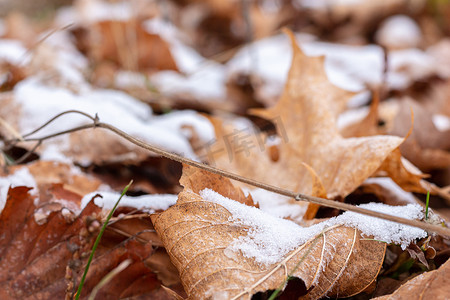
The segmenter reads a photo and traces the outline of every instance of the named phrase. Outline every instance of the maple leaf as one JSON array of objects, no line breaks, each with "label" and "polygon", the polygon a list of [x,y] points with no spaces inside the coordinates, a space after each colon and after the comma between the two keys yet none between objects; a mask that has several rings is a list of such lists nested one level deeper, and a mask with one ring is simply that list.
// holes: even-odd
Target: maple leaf
[{"label": "maple leaf", "polygon": [[[214,146],[215,150],[225,148],[229,150],[228,157],[224,152],[212,151],[213,161],[220,167],[230,170],[246,177],[306,194],[311,194],[311,188],[314,179],[301,164],[305,163],[313,169],[331,198],[344,197],[350,193],[377,170],[388,155],[401,144],[402,138],[391,136],[379,136],[355,138],[344,138],[340,135],[336,126],[336,120],[352,94],[336,87],[329,82],[323,66],[323,57],[314,58],[305,56],[295,42],[294,36],[289,32],[294,50],[293,59],[287,83],[281,98],[273,108],[254,110],[254,114],[275,122],[279,135],[283,140],[279,146],[279,159],[274,161],[264,152],[254,146],[250,155],[233,145],[224,145],[226,137],[230,135],[230,130],[220,126],[217,122],[213,122],[218,140]],[[253,136],[247,142],[257,146],[261,137]]]},{"label": "maple leaf", "polygon": [[[152,221],[180,275],[184,287],[190,299],[203,299],[218,297],[234,299],[250,296],[260,291],[284,289],[288,275],[302,279],[308,291],[303,299],[316,299],[326,295],[350,296],[364,290],[376,277],[383,261],[386,244],[366,239],[362,239],[358,230],[339,225],[324,229],[323,232],[296,246],[281,257],[267,263],[233,248],[233,244],[250,236],[260,230],[259,225],[241,220],[248,211],[243,211],[240,221],[233,220],[232,211],[248,207],[238,204],[228,205],[205,199],[204,191],[196,192],[205,186],[200,179],[209,180],[207,173],[198,173],[195,181],[183,179],[186,188],[179,196],[177,204],[160,214],[152,214]],[[240,195],[240,190],[231,186],[229,180],[223,179],[228,195]],[[268,242],[277,243],[277,237],[265,232]],[[280,224],[273,224],[274,219],[267,219],[267,226],[274,228]],[[193,173],[190,167],[185,167],[185,174]],[[259,251],[266,251],[268,246],[261,245]],[[243,200],[238,197],[236,203]],[[266,218],[271,218],[260,211]],[[279,219],[283,222],[294,223]]]}]

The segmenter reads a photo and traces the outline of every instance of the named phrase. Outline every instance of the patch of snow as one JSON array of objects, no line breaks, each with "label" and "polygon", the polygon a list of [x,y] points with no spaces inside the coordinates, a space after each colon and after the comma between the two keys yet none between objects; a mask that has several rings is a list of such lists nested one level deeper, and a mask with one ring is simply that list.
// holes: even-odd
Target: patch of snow
[{"label": "patch of snow", "polygon": [[348,110],[342,113],[338,116],[337,122],[337,126],[340,131],[350,125],[354,124],[363,120],[368,114],[371,108],[367,107],[362,107],[360,108]]},{"label": "patch of snow", "polygon": [[360,4],[368,0],[336,0],[332,1],[324,0],[297,0],[293,2],[295,3],[300,7],[319,10],[323,10],[330,9],[330,5],[337,6],[347,5],[350,6]]},{"label": "patch of snow", "polygon": [[[49,144],[44,148],[40,154],[40,160],[43,161],[52,161],[64,163],[71,164],[73,163],[71,159],[64,155],[62,152],[63,149],[66,149],[67,145],[70,143],[68,139],[62,137],[55,143]],[[58,142],[61,141],[61,143]]]},{"label": "patch of snow", "polygon": [[200,192],[200,196],[205,200],[219,204],[226,208],[231,214],[230,221],[241,225],[248,226],[251,228],[247,236],[241,237],[234,241],[228,248],[234,251],[241,251],[247,257],[255,258],[256,261],[263,264],[272,264],[278,262],[291,250],[306,242],[318,232],[314,227],[304,228],[290,221],[275,217],[257,208],[244,205],[240,203],[227,198],[209,189],[205,189]]},{"label": "patch of snow", "polygon": [[143,23],[143,27],[150,33],[157,34],[170,45],[170,50],[178,68],[182,74],[174,71],[161,71],[151,76],[151,82],[165,95],[174,96],[186,94],[191,95],[197,99],[214,100],[221,100],[225,98],[226,91],[225,88],[225,68],[220,64],[206,59],[199,54],[192,48],[184,44],[182,40],[189,40],[175,26],[165,21],[161,18],[153,18]]},{"label": "patch of snow", "polygon": [[279,96],[287,78],[288,69],[291,62],[292,50],[287,37],[285,34],[263,39],[253,43],[249,46],[243,48],[237,52],[231,60],[227,64],[229,78],[236,73],[255,74],[261,78],[264,82],[262,86],[261,94],[267,95],[265,97],[271,98]]},{"label": "patch of snow", "polygon": [[362,91],[358,93],[354,96],[348,101],[347,106],[349,108],[355,108],[363,106],[369,103],[372,98],[371,96],[372,96],[370,91],[366,90],[367,91]]},{"label": "patch of snow", "polygon": [[437,67],[436,60],[432,56],[421,50],[417,49],[405,49],[403,50],[390,51],[388,58],[388,68],[387,81],[390,88],[399,90],[407,88],[413,81],[421,79],[434,74],[437,72]]},{"label": "patch of snow", "polygon": [[152,75],[150,79],[152,84],[156,86],[157,88],[163,95],[173,97],[190,95],[196,99],[202,100],[217,101],[224,100],[226,95],[225,82],[224,67],[218,64],[211,62],[207,62],[195,72],[188,75],[184,75],[174,71],[161,71]]},{"label": "patch of snow", "polygon": [[18,64],[28,63],[29,57],[25,55],[27,50],[21,42],[16,40],[0,39],[0,61],[5,61],[14,65],[20,65]]},{"label": "patch of snow", "polygon": [[407,192],[405,191],[392,180],[391,178],[387,177],[377,177],[373,178],[369,178],[364,181],[364,183],[369,184],[376,184],[385,188],[392,192],[396,197],[405,201],[411,204],[416,204],[417,202],[415,198],[411,192]]},{"label": "patch of snow", "polygon": [[48,36],[49,32],[46,32],[41,35],[41,38],[47,37],[38,49],[38,54],[40,49],[39,48],[46,47],[50,52],[52,65],[57,72],[68,82],[78,87],[81,85],[86,84],[85,79],[83,74],[88,68],[89,63],[87,58],[81,54],[75,46],[67,31],[58,31],[50,33],[52,34]]},{"label": "patch of snow", "polygon": [[105,1],[80,0],[76,6],[66,7],[59,9],[55,19],[55,24],[61,26],[65,26],[72,23],[75,24],[81,24],[85,25],[97,22],[109,20],[125,21],[130,19],[134,15],[132,4],[128,1],[124,1],[112,3]]},{"label": "patch of snow", "polygon": [[422,34],[420,28],[414,20],[407,16],[403,15],[396,15],[388,18],[382,23],[380,27],[376,33],[376,39],[378,43],[385,46],[389,48],[413,48],[417,47],[420,43],[422,39]]},{"label": "patch of snow", "polygon": [[259,204],[259,208],[263,211],[275,217],[280,218],[290,218],[294,220],[301,218],[305,213],[307,208],[306,205],[299,205],[299,202],[292,203],[291,198],[261,189],[257,188],[257,189],[250,190],[248,191],[251,195],[254,202]]},{"label": "patch of snow", "polygon": [[[375,45],[361,46],[349,46],[315,41],[315,37],[307,34],[296,34],[297,41],[307,56],[315,56],[326,55],[325,68],[330,82],[341,88],[351,91],[361,91],[365,89],[366,85],[377,85],[381,82],[382,76],[383,51],[380,47]],[[280,95],[285,83],[291,62],[292,51],[289,39],[283,34],[258,41],[240,50],[228,64],[227,63],[229,74],[240,73],[251,74],[255,74],[263,79],[262,93],[266,94],[270,97],[275,97]]]},{"label": "patch of snow", "polygon": [[304,50],[306,55],[313,56],[325,55],[325,68],[330,82],[343,89],[356,92],[364,90],[366,85],[373,86],[378,86],[382,80],[383,62],[383,53],[382,48],[376,45],[356,46],[352,46],[322,42],[310,42],[308,43],[300,43],[301,48]]},{"label": "patch of snow", "polygon": [[207,59],[203,57],[192,48],[184,44],[182,41],[188,40],[188,37],[180,31],[172,24],[160,18],[156,17],[155,18],[148,20],[143,23],[143,26],[147,32],[158,35],[170,45],[170,49],[177,66],[182,73],[188,74],[196,72]]},{"label": "patch of snow", "polygon": [[174,111],[170,113],[159,116],[151,120],[150,124],[156,126],[164,128],[170,130],[174,132],[180,132],[188,139],[192,138],[192,131],[188,128],[183,128],[187,125],[193,128],[198,136],[202,141],[209,141],[215,138],[215,133],[213,125],[209,121],[209,120],[199,115],[196,111],[188,110],[184,110],[182,111]]},{"label": "patch of snow", "polygon": [[[165,210],[176,203],[177,195],[167,194],[156,194],[152,195],[146,195],[134,197],[124,195],[119,203],[119,207],[130,207],[142,210],[146,212],[152,213],[158,210]],[[119,198],[121,193],[114,192],[100,191],[95,191],[97,192],[90,193],[84,196],[81,202],[81,209],[83,209],[92,199],[95,195],[99,194],[103,197],[97,197],[94,199],[94,203],[105,210],[111,210]]]},{"label": "patch of snow", "polygon": [[[26,167],[22,167],[24,168],[19,169],[13,173],[8,176],[0,177],[0,212],[2,211],[6,203],[8,191],[10,187],[25,186],[33,188],[30,192],[33,195],[37,195],[37,185],[34,178]],[[35,199],[38,201],[38,198]]]},{"label": "patch of snow", "polygon": [[[374,240],[379,240],[388,243],[392,243],[400,245],[403,250],[414,240],[418,238],[423,238],[427,236],[427,234],[424,230],[414,227],[400,224],[395,222],[387,221],[381,219],[352,212],[346,212],[339,216],[326,221],[329,225],[343,224],[361,230],[365,236],[373,236]],[[359,207],[374,211],[385,213],[391,215],[413,220],[421,220],[424,216],[423,208],[417,204],[409,204],[405,206],[390,206],[380,203],[370,203],[359,205]]]},{"label": "patch of snow", "polygon": [[115,82],[114,86],[118,87],[123,89],[131,87],[139,87],[143,88],[147,87],[147,85],[148,77],[142,73],[129,71],[125,70],[118,70],[115,74],[115,79],[114,77]]},{"label": "patch of snow", "polygon": [[[367,236],[371,236],[375,239],[391,243],[400,244],[404,250],[412,240],[427,236],[426,232],[420,229],[355,213],[348,212],[324,222],[308,227],[302,227],[290,221],[275,217],[257,208],[247,206],[227,198],[209,189],[205,189],[200,192],[200,196],[206,201],[217,203],[227,209],[231,214],[230,221],[250,228],[247,235],[239,237],[227,249],[242,252],[244,256],[251,258],[262,264],[273,264],[281,261],[284,256],[292,250],[303,244],[327,228],[336,225],[343,225],[359,229]],[[395,207],[377,203],[362,204],[360,207],[393,215],[399,215],[408,219],[420,219],[424,216],[422,207],[418,205],[397,206]]]},{"label": "patch of snow", "polygon": [[439,131],[445,131],[450,130],[450,117],[449,117],[445,115],[438,114],[434,114],[433,116],[432,114],[432,120],[434,124]]},{"label": "patch of snow", "polygon": [[[43,124],[53,116],[67,110],[77,109],[92,115],[98,114],[101,121],[115,126],[133,136],[170,151],[184,155],[190,158],[196,158],[189,143],[186,130],[181,130],[182,125],[191,126],[195,129],[201,139],[205,138],[205,142],[214,138],[214,131],[207,120],[191,111],[183,111],[172,113],[159,117],[153,116],[151,108],[145,104],[120,91],[108,90],[94,90],[80,91],[78,95],[67,89],[45,86],[36,78],[31,77],[17,84],[14,90],[14,98],[21,106],[22,114],[20,125],[20,132],[29,132]],[[37,134],[40,136],[65,130],[91,122],[87,118],[74,114],[67,114]]]}]

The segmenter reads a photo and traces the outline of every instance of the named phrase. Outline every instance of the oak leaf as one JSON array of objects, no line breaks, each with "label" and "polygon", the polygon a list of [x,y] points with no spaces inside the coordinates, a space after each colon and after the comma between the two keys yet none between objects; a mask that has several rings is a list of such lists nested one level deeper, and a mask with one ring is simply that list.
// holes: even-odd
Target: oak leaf
[{"label": "oak leaf", "polygon": [[[227,299],[247,298],[258,292],[285,288],[288,276],[300,278],[304,282],[308,292],[303,299],[316,299],[322,296],[350,296],[362,291],[374,281],[382,265],[386,244],[362,238],[359,231],[339,225],[325,229],[302,244],[297,245],[274,262],[268,263],[245,253],[241,250],[235,250],[232,246],[237,240],[248,238],[255,232],[261,229],[256,225],[234,220],[230,207],[221,203],[202,198],[197,191],[204,186],[198,176],[196,181],[182,180],[186,185],[184,191],[180,193],[177,204],[160,214],[151,215],[156,230],[160,236],[172,261],[179,271],[182,283],[190,299],[206,299],[210,298]],[[269,216],[257,209],[238,204],[243,198],[228,200],[236,203],[240,209],[246,208],[256,210],[268,218],[265,222],[267,226],[277,226]],[[228,195],[240,195],[239,189],[233,191],[228,179],[223,179],[224,185],[228,187]],[[269,240],[276,237],[268,236]]]}]

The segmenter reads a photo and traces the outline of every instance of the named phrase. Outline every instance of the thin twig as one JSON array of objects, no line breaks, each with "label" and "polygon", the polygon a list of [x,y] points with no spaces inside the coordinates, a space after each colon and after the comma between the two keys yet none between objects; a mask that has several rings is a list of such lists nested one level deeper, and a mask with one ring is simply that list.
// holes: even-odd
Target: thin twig
[{"label": "thin twig", "polygon": [[24,162],[28,157],[30,157],[33,152],[42,144],[43,140],[39,140],[31,149],[17,160],[16,159],[15,164],[20,164]]},{"label": "thin twig", "polygon": [[132,143],[142,148],[169,159],[201,169],[225,177],[263,189],[278,194],[293,198],[298,201],[303,201],[337,209],[347,211],[351,211],[357,213],[399,223],[423,229],[428,232],[432,232],[446,236],[450,236],[450,229],[445,227],[427,223],[416,220],[412,220],[366,209],[348,204],[331,200],[298,193],[244,177],[237,174],[214,167],[179,155],[162,149],[158,147],[142,141],[107,123],[100,122],[97,116],[93,117],[89,116],[94,123],[76,127],[72,129],[52,134],[39,138],[27,138],[23,141],[36,141],[43,140],[69,133],[86,129],[95,128],[102,128],[111,131]]},{"label": "thin twig", "polygon": [[95,122],[95,118],[88,114],[77,110],[69,110],[67,111],[61,112],[39,127],[31,132],[24,135],[23,134],[23,138],[25,138],[34,134],[35,133],[36,133],[47,126],[58,118],[67,114],[74,113],[82,115],[90,119]]}]

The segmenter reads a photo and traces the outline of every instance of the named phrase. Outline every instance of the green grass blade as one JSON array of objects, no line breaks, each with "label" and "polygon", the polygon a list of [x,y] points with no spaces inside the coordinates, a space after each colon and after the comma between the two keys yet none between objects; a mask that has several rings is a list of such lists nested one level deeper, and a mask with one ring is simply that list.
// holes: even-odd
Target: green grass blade
[{"label": "green grass blade", "polygon": [[78,300],[81,294],[82,289],[84,285],[85,280],[91,263],[95,252],[98,246],[102,236],[110,220],[120,201],[125,194],[127,192],[133,181],[131,180],[129,184],[125,187],[121,194],[121,195],[109,213],[96,239],[94,244],[86,266],[77,291],[75,295],[75,299]]},{"label": "green grass blade", "polygon": [[425,220],[428,220],[428,211],[429,205],[430,193],[428,190],[427,194],[426,203]]}]

